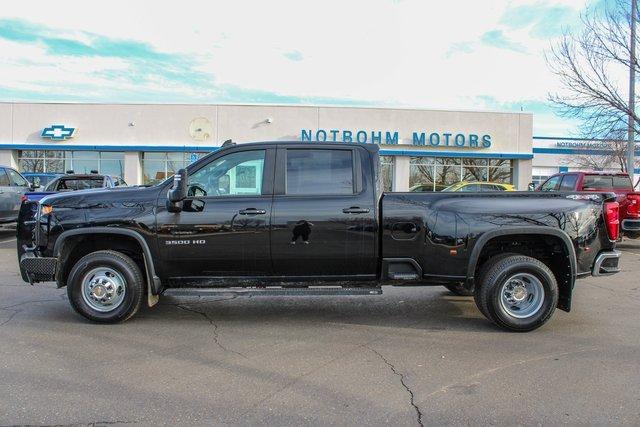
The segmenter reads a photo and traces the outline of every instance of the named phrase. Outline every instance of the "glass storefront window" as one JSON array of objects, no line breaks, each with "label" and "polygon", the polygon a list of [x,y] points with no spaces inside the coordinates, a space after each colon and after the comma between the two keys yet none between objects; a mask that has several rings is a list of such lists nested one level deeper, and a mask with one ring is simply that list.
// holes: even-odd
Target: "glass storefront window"
[{"label": "glass storefront window", "polygon": [[152,185],[160,182],[172,176],[181,168],[183,168],[192,163],[192,156],[198,159],[209,153],[203,152],[198,152],[194,153],[186,152],[144,152],[142,162],[143,180],[143,184]]},{"label": "glass storefront window", "polygon": [[409,186],[411,191],[434,191],[435,173],[435,158],[427,157],[412,157],[410,160],[410,179]]},{"label": "glass storefront window", "polygon": [[120,160],[114,159],[101,159],[100,162],[99,172],[106,175],[116,176],[122,178],[124,175],[124,159]]},{"label": "glass storefront window", "polygon": [[387,192],[392,191],[394,175],[394,156],[380,156],[380,168],[381,182],[382,190]]},{"label": "glass storefront window", "polygon": [[71,155],[70,157],[70,165],[69,169],[73,170],[74,173],[85,174],[89,174],[93,171],[99,171],[99,164],[100,154],[99,152],[83,151],[74,151],[72,152],[66,152]]},{"label": "glass storefront window", "polygon": [[446,164],[436,166],[435,171],[436,182],[435,187],[435,191],[440,191],[453,183],[461,181],[461,169],[460,165],[450,165]]},{"label": "glass storefront window", "polygon": [[462,180],[467,181],[487,181],[487,167],[476,167],[464,166],[462,174]]},{"label": "glass storefront window", "polygon": [[143,184],[155,184],[167,178],[166,153],[158,152],[144,152],[142,163],[143,169]]},{"label": "glass storefront window", "polygon": [[494,182],[507,183],[512,184],[512,170],[510,166],[505,166],[498,167],[490,167],[488,173],[489,171],[488,181]]},{"label": "glass storefront window", "polygon": [[412,191],[440,191],[447,187],[460,181],[471,181],[513,183],[513,173],[511,160],[505,159],[446,158],[430,157],[412,157],[410,161],[410,181],[409,186]]},{"label": "glass storefront window", "polygon": [[76,173],[90,173],[94,170],[101,174],[106,174],[122,178],[124,174],[124,152],[78,151],[56,150],[39,151],[35,150],[20,150],[18,154],[19,169],[23,172],[62,173],[72,170]]}]

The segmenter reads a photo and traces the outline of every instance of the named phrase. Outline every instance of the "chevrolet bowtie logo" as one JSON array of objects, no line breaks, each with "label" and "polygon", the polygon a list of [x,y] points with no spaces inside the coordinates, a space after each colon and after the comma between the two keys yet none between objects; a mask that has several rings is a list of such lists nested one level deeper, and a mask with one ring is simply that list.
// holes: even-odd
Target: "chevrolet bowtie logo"
[{"label": "chevrolet bowtie logo", "polygon": [[52,125],[52,126],[44,128],[40,136],[44,138],[49,138],[53,140],[63,140],[67,139],[72,138],[75,132],[76,128],[68,127],[61,125]]}]

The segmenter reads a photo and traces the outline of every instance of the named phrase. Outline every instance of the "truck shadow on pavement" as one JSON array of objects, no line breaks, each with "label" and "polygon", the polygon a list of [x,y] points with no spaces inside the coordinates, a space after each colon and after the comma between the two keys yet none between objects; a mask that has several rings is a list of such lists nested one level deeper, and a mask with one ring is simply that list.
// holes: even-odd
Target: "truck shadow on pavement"
[{"label": "truck shadow on pavement", "polygon": [[459,297],[438,288],[408,288],[398,291],[394,290],[382,296],[330,297],[271,297],[227,296],[223,298],[191,298],[163,297],[157,307],[143,309],[136,317],[154,321],[169,320],[184,323],[185,311],[191,312],[192,316],[212,322],[217,322],[237,326],[248,326],[267,323],[279,327],[295,327],[305,324],[338,324],[368,326],[381,326],[395,328],[411,328],[429,330],[468,330],[499,331],[494,325],[483,317],[477,309],[472,297]]}]

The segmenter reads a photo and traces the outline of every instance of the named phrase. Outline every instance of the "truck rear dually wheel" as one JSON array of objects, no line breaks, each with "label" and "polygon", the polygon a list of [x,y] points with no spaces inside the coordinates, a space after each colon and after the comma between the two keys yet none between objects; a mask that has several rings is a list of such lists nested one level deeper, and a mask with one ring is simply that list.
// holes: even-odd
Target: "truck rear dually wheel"
[{"label": "truck rear dually wheel", "polygon": [[114,323],[126,320],[135,314],[141,306],[144,294],[144,279],[139,267],[131,258],[119,252],[108,250],[92,252],[80,259],[72,268],[67,283],[67,291],[69,300],[74,310],[89,320],[102,323]]},{"label": "truck rear dually wheel", "polygon": [[534,258],[523,255],[511,254],[507,256],[498,256],[487,261],[487,265],[483,266],[481,274],[475,287],[475,302],[482,313],[489,319],[501,327],[512,331],[523,332],[534,330],[547,322],[555,310],[558,300],[558,286],[553,272],[542,262]]}]

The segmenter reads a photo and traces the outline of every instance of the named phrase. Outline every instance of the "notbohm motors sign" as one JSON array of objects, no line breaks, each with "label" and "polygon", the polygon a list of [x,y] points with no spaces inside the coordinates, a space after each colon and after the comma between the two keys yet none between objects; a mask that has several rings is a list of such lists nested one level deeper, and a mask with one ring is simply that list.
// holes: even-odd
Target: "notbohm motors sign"
[{"label": "notbohm motors sign", "polygon": [[[320,129],[314,130],[310,129],[301,129],[301,141],[360,143],[384,144],[393,145],[399,143],[399,131],[393,131],[356,130]],[[412,145],[419,146],[444,147],[455,148],[490,148],[492,143],[492,137],[488,134],[482,134],[455,132],[437,132],[415,131],[412,134]]]}]

